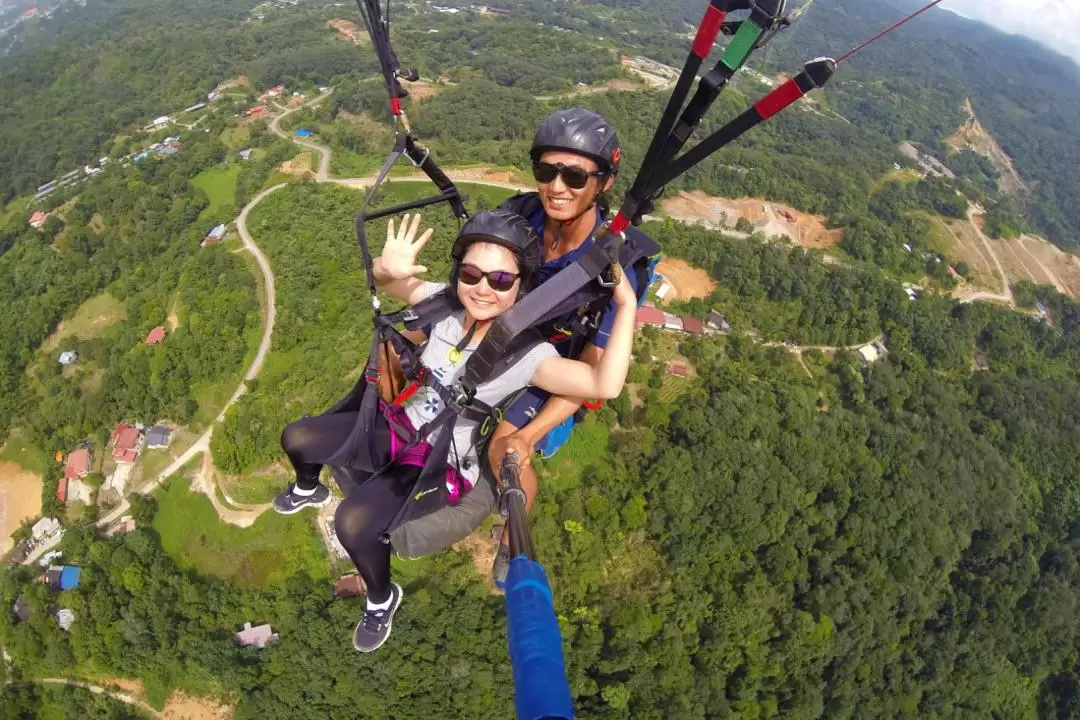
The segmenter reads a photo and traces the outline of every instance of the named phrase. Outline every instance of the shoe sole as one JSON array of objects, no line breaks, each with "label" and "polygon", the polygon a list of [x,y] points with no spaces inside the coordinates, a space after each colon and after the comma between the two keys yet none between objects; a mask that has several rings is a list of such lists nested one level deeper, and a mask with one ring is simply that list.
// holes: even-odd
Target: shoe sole
[{"label": "shoe sole", "polygon": [[373,652],[381,647],[389,639],[392,628],[392,620],[403,599],[404,594],[402,588],[396,583],[392,583],[393,587],[397,588],[398,595],[398,599],[391,609],[387,621],[387,627],[386,632],[382,640],[377,644],[370,648],[362,649],[356,645],[354,628],[354,649],[361,653],[368,653]]},{"label": "shoe sole", "polygon": [[328,496],[322,501],[315,503],[316,502],[305,503],[288,510],[284,510],[280,508],[275,504],[273,507],[274,511],[282,515],[291,515],[299,512],[307,508],[320,508],[329,504],[332,499],[332,494],[328,494]]}]

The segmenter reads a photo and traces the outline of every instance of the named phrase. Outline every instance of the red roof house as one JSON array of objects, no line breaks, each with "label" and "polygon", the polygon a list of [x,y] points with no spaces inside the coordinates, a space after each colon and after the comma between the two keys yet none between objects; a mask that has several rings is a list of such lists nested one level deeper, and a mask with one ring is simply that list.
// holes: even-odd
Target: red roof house
[{"label": "red roof house", "polygon": [[260,105],[249,108],[244,114],[247,119],[257,119],[263,117],[267,112],[267,107]]},{"label": "red roof house", "polygon": [[91,467],[91,459],[89,449],[85,448],[81,448],[69,454],[65,466],[64,475],[65,479],[79,479],[89,474]]},{"label": "red roof house", "polygon": [[69,481],[67,477],[60,478],[56,495],[57,499],[62,503],[66,503],[67,498],[68,486]]},{"label": "red roof house", "polygon": [[27,222],[31,227],[38,229],[42,227],[48,216],[48,214],[42,211],[35,211]]},{"label": "red roof house", "polygon": [[666,365],[665,370],[668,374],[678,377],[686,377],[689,372],[685,364],[672,362]]},{"label": "red roof house", "polygon": [[362,578],[357,574],[350,574],[340,578],[335,585],[335,597],[340,598],[356,597],[365,594],[365,587]]},{"label": "red roof house", "polygon": [[703,335],[705,334],[705,329],[703,323],[695,318],[683,317],[682,320],[683,330],[688,333],[692,334]]},{"label": "red roof house", "polygon": [[130,464],[135,462],[138,456],[140,439],[138,431],[135,427],[121,423],[116,426],[112,434],[113,449],[112,458],[117,462]]},{"label": "red roof house", "polygon": [[640,328],[647,325],[663,327],[665,320],[665,316],[663,312],[653,307],[643,306],[638,308],[636,316],[636,327]]},{"label": "red roof house", "polygon": [[150,331],[144,342],[149,345],[155,345],[160,343],[165,338],[166,332],[163,326],[157,326]]}]

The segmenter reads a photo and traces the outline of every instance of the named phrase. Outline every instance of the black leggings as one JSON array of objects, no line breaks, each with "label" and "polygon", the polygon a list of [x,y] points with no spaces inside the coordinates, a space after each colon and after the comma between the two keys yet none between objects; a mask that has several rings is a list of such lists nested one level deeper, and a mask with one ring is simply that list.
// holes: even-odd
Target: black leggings
[{"label": "black leggings", "polygon": [[[356,566],[366,585],[368,598],[375,603],[385,602],[390,597],[390,545],[382,541],[382,536],[406,501],[421,468],[402,465],[391,472],[361,481],[338,507],[335,516],[335,527],[339,540]],[[354,428],[358,413],[348,412],[305,418],[289,424],[282,433],[281,443],[295,470],[297,488],[312,489],[317,485],[320,471],[324,463],[341,448]],[[380,424],[380,434],[387,433],[381,446],[386,448],[389,461],[389,429]]]}]

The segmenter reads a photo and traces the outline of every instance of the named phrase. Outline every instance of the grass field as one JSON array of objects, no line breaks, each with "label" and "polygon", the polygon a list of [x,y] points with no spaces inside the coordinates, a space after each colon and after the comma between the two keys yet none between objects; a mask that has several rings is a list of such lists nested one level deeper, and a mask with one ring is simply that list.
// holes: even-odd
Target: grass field
[{"label": "grass field", "polygon": [[236,164],[212,168],[201,173],[191,180],[191,184],[207,193],[210,204],[203,212],[201,217],[208,217],[223,208],[235,205],[237,180],[241,167]]},{"label": "grass field", "polygon": [[212,383],[201,382],[193,384],[191,390],[191,395],[196,401],[198,407],[192,419],[190,426],[195,429],[200,430],[212,423],[238,386],[242,375],[250,363],[246,355],[243,369],[231,374]]},{"label": "grass field", "polygon": [[237,151],[247,148],[250,141],[250,133],[249,126],[245,125],[238,125],[231,128],[227,128],[221,133],[220,138],[224,144],[232,150]]},{"label": "grass field", "polygon": [[542,486],[561,491],[579,484],[583,473],[590,467],[604,461],[609,455],[610,428],[588,417],[585,422],[576,426],[568,443],[552,458],[546,461],[538,459],[534,460],[534,465],[538,470],[539,482]]},{"label": "grass field", "polygon": [[377,172],[385,158],[363,155],[335,146],[331,159],[330,168],[330,176],[339,178],[364,177]]},{"label": "grass field", "polygon": [[160,536],[163,548],[184,568],[240,585],[264,587],[281,583],[297,573],[304,573],[316,581],[329,578],[326,552],[309,516],[285,517],[272,512],[263,513],[252,527],[243,529],[221,522],[208,499],[202,495],[191,493],[187,479],[174,477],[155,494],[159,507],[152,526]]},{"label": "grass field", "polygon": [[84,302],[70,319],[63,320],[42,345],[42,349],[48,351],[56,347],[62,337],[73,335],[83,339],[89,339],[100,336],[104,330],[124,320],[126,312],[122,302],[106,292],[95,296]]},{"label": "grass field", "polygon": [[18,429],[14,429],[10,433],[6,442],[0,449],[0,462],[9,462],[14,463],[27,470],[43,475],[46,469],[49,458],[42,450],[30,444]]},{"label": "grass field", "polygon": [[231,477],[221,479],[221,484],[228,494],[230,498],[240,503],[251,504],[259,504],[272,501],[275,495],[291,481],[292,475],[284,466],[270,465],[241,477]]},{"label": "grass field", "polygon": [[4,225],[14,216],[29,212],[29,199],[26,197],[17,197],[0,210],[0,226]]}]

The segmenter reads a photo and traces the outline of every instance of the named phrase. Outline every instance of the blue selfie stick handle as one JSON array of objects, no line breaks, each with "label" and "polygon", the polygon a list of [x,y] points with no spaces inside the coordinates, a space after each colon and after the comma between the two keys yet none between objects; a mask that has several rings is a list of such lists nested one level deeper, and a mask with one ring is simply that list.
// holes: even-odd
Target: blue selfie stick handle
[{"label": "blue selfie stick handle", "polygon": [[515,705],[517,720],[574,720],[572,700],[562,650],[562,642],[557,619],[554,611],[551,591],[543,567],[523,554],[511,560],[506,582],[505,601],[508,618],[508,638],[515,688]]}]

